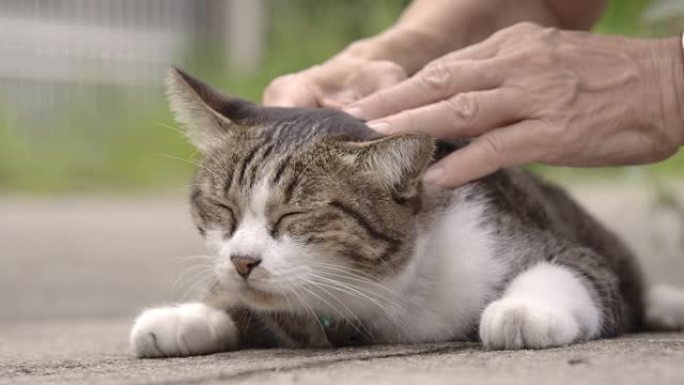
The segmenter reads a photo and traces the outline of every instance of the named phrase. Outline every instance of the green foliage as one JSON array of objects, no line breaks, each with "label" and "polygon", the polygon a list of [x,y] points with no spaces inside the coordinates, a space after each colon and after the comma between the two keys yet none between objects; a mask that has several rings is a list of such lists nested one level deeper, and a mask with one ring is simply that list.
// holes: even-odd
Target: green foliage
[{"label": "green foliage", "polygon": [[601,20],[596,26],[594,30],[600,33],[615,34],[631,36],[649,36],[652,32],[644,24],[641,17],[645,10],[652,0],[612,0],[605,11]]},{"label": "green foliage", "polygon": [[172,119],[161,102],[161,91],[156,95],[137,96],[114,88],[94,88],[66,110],[61,112],[37,131],[35,127],[30,127],[24,122],[9,122],[5,119],[0,119],[0,141],[3,145],[0,154],[0,185],[4,190],[17,191],[43,191],[48,192],[98,189],[121,190],[140,187],[177,186],[184,184],[191,166],[185,162],[168,158],[166,154],[187,159],[191,156],[191,151],[181,134],[167,127]]},{"label": "green foliage", "polygon": [[[65,106],[46,122],[37,123],[28,119],[19,119],[0,104],[0,190],[9,191],[38,192],[180,188],[187,184],[192,167],[193,151],[183,138],[167,109],[162,90],[144,91],[137,89],[106,87],[93,87],[64,101]],[[256,73],[246,74],[227,67],[222,47],[211,41],[189,53],[184,65],[190,71],[232,94],[258,101],[263,89],[273,77],[302,69],[325,60],[354,40],[375,34],[390,25],[409,1],[405,0],[280,0],[269,3],[267,43],[263,67]],[[616,33],[630,35],[655,35],[659,28],[640,22],[640,16],[649,0],[615,0],[595,30],[604,33]],[[656,166],[641,168],[578,170],[532,166],[555,179],[578,178],[613,178],[645,174],[658,176],[681,175],[684,165],[684,155]]]}]

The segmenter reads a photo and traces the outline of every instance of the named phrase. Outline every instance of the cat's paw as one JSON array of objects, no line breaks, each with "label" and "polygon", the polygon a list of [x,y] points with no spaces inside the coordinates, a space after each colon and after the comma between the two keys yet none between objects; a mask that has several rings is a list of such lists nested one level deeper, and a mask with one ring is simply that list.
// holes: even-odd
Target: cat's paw
[{"label": "cat's paw", "polygon": [[570,312],[542,302],[517,298],[506,298],[490,303],[482,314],[480,322],[480,337],[486,349],[523,349],[527,348],[538,349],[567,345],[576,340],[580,334],[580,327],[578,323]]},{"label": "cat's paw", "polygon": [[236,348],[238,341],[238,331],[233,321],[226,312],[198,303],[192,303],[169,307],[163,307],[146,310],[136,320],[130,335],[130,340],[135,356],[143,358],[185,356],[215,353]]}]

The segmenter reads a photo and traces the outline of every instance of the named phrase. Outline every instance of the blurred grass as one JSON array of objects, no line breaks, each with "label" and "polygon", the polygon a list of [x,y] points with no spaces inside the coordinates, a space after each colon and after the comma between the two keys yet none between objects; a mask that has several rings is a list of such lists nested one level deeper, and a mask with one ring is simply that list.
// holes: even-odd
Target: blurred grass
[{"label": "blurred grass", "polygon": [[[97,87],[80,92],[78,97],[65,101],[64,108],[36,129],[34,121],[23,120],[0,104],[0,190],[6,192],[43,193],[86,191],[132,191],[182,188],[187,185],[192,168],[193,150],[184,140],[166,107],[162,88],[149,91],[112,87]],[[337,52],[353,40],[379,32],[394,21],[408,1],[386,0],[369,2],[364,0],[339,1],[333,0],[279,0],[270,7],[266,54],[263,67],[257,74],[245,74],[225,66],[225,59],[217,42],[211,41],[189,53],[183,65],[190,71],[222,89],[257,102],[264,87],[273,77],[298,70],[320,62]],[[600,180],[633,179],[637,180],[668,179],[682,176],[684,169],[684,155],[680,154],[656,166],[584,170],[535,166],[531,167],[554,180]],[[640,18],[649,0],[623,0],[613,2],[596,28],[597,32],[623,34],[633,36],[652,36],[663,34],[667,27],[643,23]]]}]

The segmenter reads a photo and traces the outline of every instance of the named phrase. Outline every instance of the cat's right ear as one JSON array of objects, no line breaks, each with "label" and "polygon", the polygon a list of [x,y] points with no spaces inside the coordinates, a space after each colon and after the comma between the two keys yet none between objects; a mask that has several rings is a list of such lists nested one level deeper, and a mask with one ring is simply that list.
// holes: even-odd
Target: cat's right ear
[{"label": "cat's right ear", "polygon": [[255,107],[252,103],[241,99],[227,96],[181,70],[175,67],[170,70],[166,79],[167,95],[171,109],[174,113],[177,121],[182,125],[189,140],[201,153],[205,154],[217,147],[222,146],[228,141],[234,140],[237,131],[244,129]]}]

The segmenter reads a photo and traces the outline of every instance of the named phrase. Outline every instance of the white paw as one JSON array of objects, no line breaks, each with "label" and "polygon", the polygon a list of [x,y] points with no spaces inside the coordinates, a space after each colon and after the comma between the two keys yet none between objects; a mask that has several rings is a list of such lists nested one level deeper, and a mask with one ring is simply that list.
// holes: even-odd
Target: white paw
[{"label": "white paw", "polygon": [[183,356],[207,354],[233,349],[237,347],[238,331],[230,316],[225,312],[199,303],[192,303],[169,307],[154,308],[144,311],[136,320],[130,335],[130,341],[134,352],[137,357],[162,357]]},{"label": "white paw", "polygon": [[505,298],[489,304],[482,315],[480,322],[480,337],[486,349],[521,349],[528,348],[539,349],[566,345],[576,340],[580,334],[580,328],[578,323],[570,312],[538,301],[518,298]]}]

